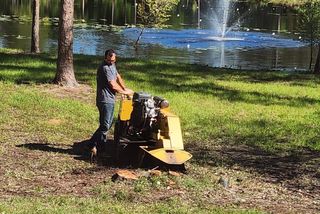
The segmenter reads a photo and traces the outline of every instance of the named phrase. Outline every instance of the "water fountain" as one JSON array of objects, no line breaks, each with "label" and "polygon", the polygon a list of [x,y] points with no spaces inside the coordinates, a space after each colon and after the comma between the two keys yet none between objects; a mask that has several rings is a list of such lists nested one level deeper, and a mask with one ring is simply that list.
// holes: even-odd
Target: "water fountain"
[{"label": "water fountain", "polygon": [[224,38],[226,34],[227,27],[229,15],[230,1],[231,0],[219,0],[213,14],[214,19],[212,20],[213,28],[215,28],[217,33],[221,36],[220,37]]},{"label": "water fountain", "polygon": [[[203,49],[201,50],[215,49],[220,46],[221,41],[225,43],[224,47],[225,50],[237,48],[240,49],[274,48],[281,48],[292,47],[297,48],[305,45],[302,41],[286,38],[274,33],[266,33],[251,31],[248,29],[244,31],[235,31],[235,24],[229,22],[230,14],[236,11],[232,4],[232,0],[218,0],[215,4],[210,15],[211,29],[185,29],[181,30],[159,29],[146,29],[144,32],[143,37],[141,42],[147,45],[152,44],[159,44],[165,47],[174,48]],[[124,31],[124,37],[131,39],[136,39],[139,29],[132,28]],[[236,19],[239,21],[246,15],[250,15],[250,11],[248,12],[243,12],[241,16]]]},{"label": "water fountain", "polygon": [[226,36],[228,32],[230,32],[233,28],[232,26],[228,27],[230,9],[231,5],[231,1],[229,0],[219,0],[214,10],[213,11],[211,22],[214,36],[209,37],[208,39],[211,39],[217,41],[234,41],[243,40],[243,38]]},{"label": "water fountain", "polygon": [[[165,29],[145,29],[144,33],[141,40],[140,46],[146,50],[164,48],[168,51],[173,51],[180,49],[184,49],[183,54],[189,54],[189,61],[194,62],[201,62],[214,67],[249,68],[259,68],[263,67],[274,68],[281,68],[284,57],[278,53],[284,53],[288,50],[298,50],[307,44],[298,39],[289,38],[273,32],[260,32],[247,29],[241,31],[236,26],[240,25],[240,21],[252,14],[251,10],[244,11],[237,13],[237,22],[233,23],[228,19],[235,18],[232,13],[240,10],[233,7],[232,0],[218,0],[211,9],[211,14],[206,17],[202,16],[211,22],[211,28],[207,29],[183,29],[179,30]],[[130,41],[135,41],[140,30],[135,28],[130,28],[123,31],[124,38]],[[269,59],[260,56],[267,55]],[[173,56],[176,59],[181,56]]]}]

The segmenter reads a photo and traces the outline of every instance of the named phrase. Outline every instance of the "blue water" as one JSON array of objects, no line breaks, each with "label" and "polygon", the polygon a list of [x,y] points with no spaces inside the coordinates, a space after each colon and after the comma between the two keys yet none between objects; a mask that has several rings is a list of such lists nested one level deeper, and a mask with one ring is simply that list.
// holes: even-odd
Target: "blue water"
[{"label": "blue water", "polygon": [[[214,67],[223,67],[241,69],[265,69],[288,70],[303,70],[308,68],[310,52],[309,47],[303,42],[297,39],[293,39],[276,34],[246,31],[242,32],[231,32],[226,36],[232,40],[222,41],[217,41],[211,30],[202,29],[168,30],[145,29],[137,50],[133,46],[139,35],[141,29],[135,28],[106,29],[84,28],[79,27],[74,29],[74,44],[73,49],[75,53],[94,55],[98,57],[102,57],[106,49],[112,48],[116,50],[118,56],[122,57],[145,58],[159,60],[179,61],[180,62],[202,64]],[[23,24],[12,22],[0,22],[0,47],[21,49],[26,51],[30,51],[30,24]],[[57,28],[46,26],[40,26],[40,48],[42,52],[46,52],[57,53]],[[237,41],[233,41],[234,37]]]},{"label": "blue water", "polygon": [[[306,43],[296,39],[285,38],[276,34],[257,32],[246,32],[242,31],[234,32],[229,32],[224,40],[220,41],[221,38],[215,36],[212,30],[200,30],[194,29],[174,30],[145,29],[142,35],[140,43],[145,45],[148,44],[158,44],[167,48],[177,48],[200,49],[206,50],[209,49],[214,49],[221,46],[222,42],[225,49],[230,49],[239,48],[250,49],[273,48],[298,48],[306,46]],[[142,29],[130,28],[123,31],[124,36],[131,40],[136,40],[141,30]]]}]

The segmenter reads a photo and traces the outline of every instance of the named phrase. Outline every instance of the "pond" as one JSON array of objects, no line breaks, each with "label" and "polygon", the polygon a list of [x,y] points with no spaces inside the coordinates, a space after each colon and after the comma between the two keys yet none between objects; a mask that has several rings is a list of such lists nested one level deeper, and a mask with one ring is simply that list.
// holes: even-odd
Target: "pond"
[{"label": "pond", "polygon": [[[200,19],[198,19],[198,10],[196,1],[181,0],[177,8],[172,12],[172,16],[169,22],[169,28],[163,29],[147,29],[143,32],[137,51],[133,46],[139,34],[141,29],[133,27],[135,23],[139,21],[135,15],[134,1],[124,0],[117,0],[113,6],[111,0],[75,0],[74,53],[102,56],[106,48],[114,48],[121,57],[128,57],[169,60],[190,63],[194,63],[217,67],[223,67],[241,69],[303,70],[308,67],[310,51],[297,32],[297,16],[290,8],[269,6],[263,7],[245,3],[233,4],[230,8],[230,14],[226,25],[230,28],[223,39],[217,36],[214,24],[214,11],[221,7],[214,1],[201,1],[200,12]],[[16,48],[28,51],[30,47],[31,26],[30,21],[30,0],[21,1],[1,0],[0,5],[0,47]],[[40,45],[41,51],[55,53],[57,52],[57,19],[59,8],[59,1],[41,0],[41,7]],[[225,22],[218,20],[219,24]],[[114,5],[114,13],[111,12]]]}]

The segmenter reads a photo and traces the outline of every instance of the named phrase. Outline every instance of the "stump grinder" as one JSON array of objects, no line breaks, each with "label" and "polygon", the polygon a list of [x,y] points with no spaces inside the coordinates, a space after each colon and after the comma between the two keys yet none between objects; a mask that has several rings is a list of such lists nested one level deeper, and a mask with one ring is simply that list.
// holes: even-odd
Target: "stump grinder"
[{"label": "stump grinder", "polygon": [[125,147],[132,147],[137,148],[135,151],[139,154],[137,159],[135,159],[136,165],[140,167],[144,160],[146,155],[149,154],[149,157],[154,158],[163,163],[170,166],[184,166],[184,163],[190,159],[192,155],[184,150],[179,117],[170,112],[168,100],[155,96],[154,97],[144,92],[135,92],[132,98],[122,98],[120,104],[120,108],[114,131],[114,141],[116,145],[116,158],[118,162],[129,155],[124,153]]}]

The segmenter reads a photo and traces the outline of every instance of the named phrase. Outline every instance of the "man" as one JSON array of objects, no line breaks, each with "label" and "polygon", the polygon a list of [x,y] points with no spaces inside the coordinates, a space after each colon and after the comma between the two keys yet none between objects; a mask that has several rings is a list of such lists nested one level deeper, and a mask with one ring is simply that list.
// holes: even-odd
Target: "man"
[{"label": "man", "polygon": [[97,145],[101,143],[106,143],[107,139],[107,132],[111,127],[113,119],[114,108],[115,102],[115,94],[120,93],[126,95],[130,95],[134,93],[130,88],[126,88],[123,80],[120,75],[117,71],[115,63],[116,61],[116,55],[114,50],[110,49],[105,51],[105,58],[99,67],[97,71],[97,85],[96,104],[99,111],[99,127],[94,134],[91,140],[93,144],[91,152],[91,159],[96,155],[97,149]]}]

